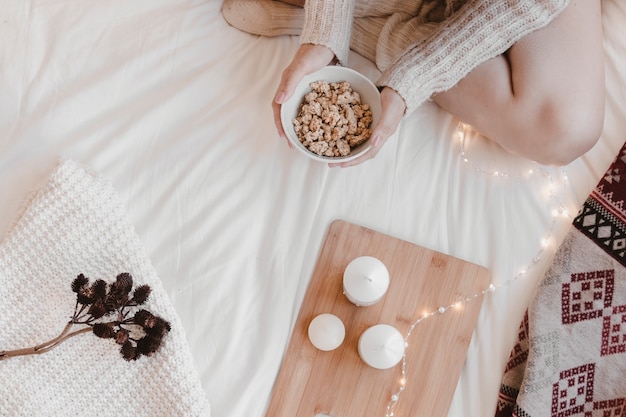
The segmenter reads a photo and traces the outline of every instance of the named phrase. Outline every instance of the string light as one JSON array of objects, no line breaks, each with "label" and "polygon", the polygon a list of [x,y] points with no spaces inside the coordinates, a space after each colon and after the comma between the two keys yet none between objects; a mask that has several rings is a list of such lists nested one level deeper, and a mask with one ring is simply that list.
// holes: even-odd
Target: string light
[{"label": "string light", "polygon": [[[466,304],[506,286],[526,276],[529,270],[539,264],[546,250],[550,247],[557,223],[560,219],[565,218],[571,223],[572,218],[563,202],[564,198],[558,198],[556,183],[552,174],[545,168],[539,164],[534,168],[527,169],[516,173],[504,172],[500,170],[488,170],[478,166],[468,157],[465,148],[466,132],[470,131],[472,127],[460,122],[455,133],[459,143],[459,153],[462,161],[470,166],[473,170],[482,175],[501,178],[518,178],[527,179],[536,174],[543,176],[547,182],[548,198],[554,203],[555,207],[551,212],[552,220],[547,233],[540,241],[540,248],[526,267],[521,269],[511,280],[497,285],[492,283],[485,289],[470,295],[459,301],[454,302],[446,306],[441,306],[431,311],[424,311],[420,317],[411,324],[404,338],[406,348],[410,346],[408,342],[415,328],[425,320],[436,315],[442,315],[451,309],[458,311]],[[385,417],[395,417],[394,411],[407,385],[407,362],[406,357],[408,348],[402,358],[401,364],[401,376],[398,382],[398,388],[391,396],[386,409]],[[565,172],[562,168],[560,180],[564,196],[567,188],[568,178]]]}]

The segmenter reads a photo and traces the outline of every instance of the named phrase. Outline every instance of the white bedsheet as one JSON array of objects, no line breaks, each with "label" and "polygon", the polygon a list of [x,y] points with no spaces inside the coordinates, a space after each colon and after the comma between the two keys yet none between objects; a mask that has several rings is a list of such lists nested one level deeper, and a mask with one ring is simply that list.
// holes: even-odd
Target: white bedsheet
[{"label": "white bedsheet", "polygon": [[[496,291],[486,297],[448,416],[492,416],[502,373],[528,300],[572,219],[552,214],[561,205],[573,216],[626,139],[626,7],[623,0],[604,1],[607,66],[607,107],[604,134],[595,149],[563,169],[541,167],[511,156],[476,135],[465,138],[466,163],[455,134],[458,122],[430,103],[405,118],[397,137],[387,143],[376,159],[351,169],[331,169],[292,150],[276,136],[269,104],[281,72],[297,47],[297,37],[261,38],[238,32],[221,19],[221,1],[153,0],[86,2],[79,0],[1,0],[0,11],[0,237],[7,231],[32,191],[52,171],[61,155],[95,168],[113,183],[184,325],[197,368],[215,417],[263,417],[287,343],[327,228],[332,220],[341,218],[490,268]],[[376,73],[369,63],[355,55],[351,65],[369,74]],[[428,381],[407,381],[409,386]],[[553,198],[547,187],[554,185]]]}]

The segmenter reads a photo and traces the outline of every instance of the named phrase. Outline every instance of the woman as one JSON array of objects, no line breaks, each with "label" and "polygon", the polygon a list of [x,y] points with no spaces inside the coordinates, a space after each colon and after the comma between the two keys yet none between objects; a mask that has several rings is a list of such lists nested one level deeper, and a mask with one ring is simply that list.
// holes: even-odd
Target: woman
[{"label": "woman", "polygon": [[374,157],[388,138],[394,133],[404,116],[429,99],[510,151],[546,165],[565,165],[582,155],[596,143],[602,130],[604,115],[604,66],[600,0],[399,0],[384,2],[361,0],[308,0],[300,7],[297,0],[224,0],[223,13],[227,21],[242,30],[261,35],[300,34],[300,46],[289,66],[284,70],[273,101],[274,119],[280,136],[285,137],[279,119],[280,105],[286,101],[304,76],[336,60],[345,66],[350,48],[376,63],[382,74],[376,83],[381,88],[382,116],[372,132],[372,149],[360,158],[343,164],[329,164],[344,167],[358,164]]}]

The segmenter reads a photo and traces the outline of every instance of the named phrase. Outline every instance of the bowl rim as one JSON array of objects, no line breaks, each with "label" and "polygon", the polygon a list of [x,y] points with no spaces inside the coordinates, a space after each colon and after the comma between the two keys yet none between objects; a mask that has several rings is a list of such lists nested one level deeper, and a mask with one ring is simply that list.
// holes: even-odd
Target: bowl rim
[{"label": "bowl rim", "polygon": [[[283,130],[289,141],[298,150],[310,158],[320,162],[335,163],[341,163],[353,160],[363,155],[372,148],[371,141],[371,137],[364,142],[357,151],[353,151],[348,156],[331,157],[319,155],[307,149],[301,142],[293,130],[293,125],[291,120],[286,113],[287,105],[296,100],[300,103],[303,99],[304,94],[308,93],[309,89],[305,93],[298,97],[294,93],[286,102],[281,105],[280,112],[280,118]],[[363,82],[371,87],[379,101],[377,105],[380,105],[380,93],[377,87],[372,80],[363,74],[351,68],[343,66],[338,65],[328,65],[318,70],[304,76],[295,88],[295,90],[299,89],[303,84],[308,84],[314,81],[324,79],[326,72],[335,74],[336,72],[349,74],[353,77],[359,78]],[[374,118],[372,125],[376,122],[377,116],[373,114]],[[372,103],[368,103],[372,109]],[[361,96],[364,95],[360,92]]]}]

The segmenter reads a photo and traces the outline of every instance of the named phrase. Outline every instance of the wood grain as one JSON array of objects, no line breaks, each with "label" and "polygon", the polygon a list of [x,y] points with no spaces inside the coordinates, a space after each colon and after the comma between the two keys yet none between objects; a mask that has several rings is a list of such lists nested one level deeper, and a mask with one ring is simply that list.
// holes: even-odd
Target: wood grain
[{"label": "wood grain", "polygon": [[[338,219],[330,225],[300,310],[267,410],[266,417],[314,417],[318,412],[337,417],[384,416],[391,397],[398,390],[402,364],[386,370],[374,369],[365,364],[358,355],[357,345],[360,334],[372,325],[384,323],[395,326],[404,336],[419,317],[482,292],[489,284],[489,272],[483,267]],[[480,295],[461,306],[430,317],[417,325],[410,336],[406,353],[407,387],[394,409],[396,416],[446,417],[466,355],[482,302]],[[376,257],[386,264],[390,274],[390,286],[382,300],[373,306],[358,307],[349,302],[342,292],[343,271],[352,259],[365,255]],[[333,313],[342,320],[346,328],[346,336],[342,345],[334,351],[320,351],[310,343],[307,332],[310,321],[320,313]]]}]

